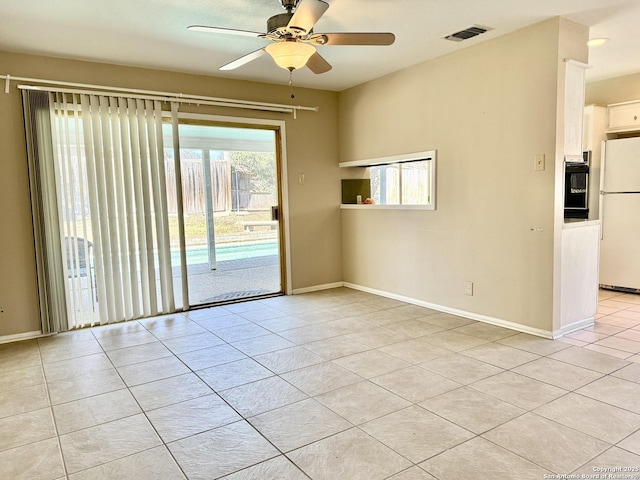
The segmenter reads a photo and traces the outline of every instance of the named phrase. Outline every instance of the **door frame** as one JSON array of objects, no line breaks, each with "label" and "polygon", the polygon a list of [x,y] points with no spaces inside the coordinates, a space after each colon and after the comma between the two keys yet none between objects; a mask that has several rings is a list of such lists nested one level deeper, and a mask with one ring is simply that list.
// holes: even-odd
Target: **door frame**
[{"label": "door frame", "polygon": [[280,256],[282,291],[287,295],[292,295],[290,244],[290,234],[288,194],[288,176],[286,146],[286,122],[282,120],[276,120],[245,117],[237,117],[216,115],[178,112],[178,120],[192,120],[210,122],[219,126],[228,126],[238,128],[250,128],[254,125],[264,129],[271,129],[275,131],[276,155],[279,189],[279,199],[280,205],[279,218]]}]

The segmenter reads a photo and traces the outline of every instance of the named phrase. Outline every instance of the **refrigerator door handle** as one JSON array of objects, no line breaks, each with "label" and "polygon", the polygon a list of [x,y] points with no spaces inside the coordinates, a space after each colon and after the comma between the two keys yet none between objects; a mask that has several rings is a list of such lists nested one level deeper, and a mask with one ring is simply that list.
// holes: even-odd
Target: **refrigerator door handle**
[{"label": "refrigerator door handle", "polygon": [[600,191],[600,194],[603,195],[608,195],[613,194],[617,195],[634,194],[640,194],[640,191]]},{"label": "refrigerator door handle", "polygon": [[603,194],[605,190],[605,177],[607,173],[605,169],[606,163],[606,156],[607,142],[602,140],[601,145],[601,155],[600,164],[601,162],[600,169],[601,174],[600,177],[600,193]]},{"label": "refrigerator door handle", "polygon": [[608,193],[600,189],[599,207],[600,227],[600,240],[602,241],[604,238],[604,207],[605,197]]}]

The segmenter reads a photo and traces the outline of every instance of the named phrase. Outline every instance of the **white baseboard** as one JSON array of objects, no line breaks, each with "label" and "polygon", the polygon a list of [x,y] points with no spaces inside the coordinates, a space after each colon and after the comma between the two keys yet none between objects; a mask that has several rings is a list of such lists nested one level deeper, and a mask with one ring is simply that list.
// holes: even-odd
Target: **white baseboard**
[{"label": "white baseboard", "polygon": [[17,334],[10,335],[0,336],[0,344],[30,339],[37,338],[42,336],[42,331],[34,331],[32,332],[28,332]]},{"label": "white baseboard", "polygon": [[471,312],[465,311],[404,296],[374,289],[346,282],[345,281],[344,286],[350,288],[366,292],[420,306],[447,313],[482,322],[537,336],[550,339],[554,339],[553,332],[526,326],[512,322]]},{"label": "white baseboard", "polygon": [[301,288],[292,290],[292,295],[308,293],[324,290],[342,287],[345,286],[345,282],[336,282],[332,283]]},{"label": "white baseboard", "polygon": [[565,335],[584,328],[594,325],[595,321],[594,316],[586,319],[576,321],[570,324],[565,326],[560,329],[553,332],[553,338],[557,339]]}]

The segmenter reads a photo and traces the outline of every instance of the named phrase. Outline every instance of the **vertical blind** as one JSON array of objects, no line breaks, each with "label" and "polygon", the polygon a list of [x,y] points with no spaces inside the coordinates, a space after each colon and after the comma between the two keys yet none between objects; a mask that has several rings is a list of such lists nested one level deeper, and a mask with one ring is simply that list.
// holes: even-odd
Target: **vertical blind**
[{"label": "vertical blind", "polygon": [[[29,148],[30,170],[39,193],[34,213],[42,227],[39,268],[47,271],[49,277],[63,278],[66,307],[50,314],[56,317],[66,314],[66,319],[58,318],[48,319],[54,329],[62,330],[137,318],[175,311],[167,204],[161,103],[157,101],[105,96],[24,91],[25,97],[48,96],[50,122],[32,122],[33,145],[46,144],[50,138],[51,150]],[[43,219],[43,206],[57,210],[47,221]],[[59,290],[46,293],[48,300],[61,294]],[[32,102],[26,99],[25,110]]]}]

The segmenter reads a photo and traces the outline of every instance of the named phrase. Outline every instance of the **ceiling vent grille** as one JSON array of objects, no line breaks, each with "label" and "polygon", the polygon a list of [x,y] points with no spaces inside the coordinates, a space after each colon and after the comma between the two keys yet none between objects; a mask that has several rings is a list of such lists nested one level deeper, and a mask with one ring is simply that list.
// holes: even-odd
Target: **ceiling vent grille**
[{"label": "ceiling vent grille", "polygon": [[475,25],[465,29],[449,35],[443,38],[447,40],[458,42],[472,38],[491,30],[492,28]]}]

